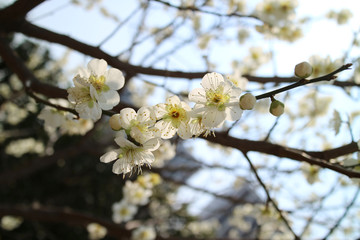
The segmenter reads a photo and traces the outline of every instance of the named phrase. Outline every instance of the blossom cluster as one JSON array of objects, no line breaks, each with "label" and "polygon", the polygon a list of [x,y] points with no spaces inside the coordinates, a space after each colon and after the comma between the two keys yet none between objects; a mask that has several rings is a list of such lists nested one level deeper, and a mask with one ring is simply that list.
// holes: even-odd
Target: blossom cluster
[{"label": "blossom cluster", "polygon": [[148,107],[142,107],[136,111],[131,108],[124,108],[118,114],[114,114],[110,119],[110,125],[114,131],[118,131],[115,141],[119,148],[109,151],[100,157],[100,161],[106,163],[114,161],[113,172],[117,174],[123,174],[130,173],[134,170],[140,172],[143,165],[151,166],[155,159],[153,152],[159,148],[163,140],[169,139],[177,135],[183,139],[187,139],[198,136],[202,134],[207,135],[215,128],[221,127],[226,120],[235,121],[241,118],[242,112],[239,103],[241,89],[234,85],[232,81],[224,78],[221,74],[215,73],[208,73],[203,78],[201,83],[202,87],[194,89],[188,94],[189,101],[194,103],[193,108],[186,102],[181,100],[178,96],[172,96],[166,99],[166,103],[160,103],[154,106]]},{"label": "blossom cluster", "polygon": [[[155,161],[155,153],[164,141],[172,138],[176,135],[183,139],[188,139],[202,135],[208,136],[211,132],[214,136],[214,129],[222,127],[226,121],[236,121],[241,118],[243,110],[252,110],[257,100],[250,92],[240,96],[243,90],[239,87],[247,83],[239,73],[224,78],[221,74],[214,72],[205,74],[201,82],[201,87],[191,90],[188,95],[188,101],[184,101],[175,95],[167,98],[165,103],[159,103],[153,106],[144,106],[136,110],[132,108],[124,108],[118,113],[112,115],[109,120],[110,126],[116,133],[115,142],[119,148],[108,151],[100,157],[100,161],[106,163],[114,162],[112,170],[115,174],[139,173],[144,165],[150,167]],[[73,80],[75,86],[68,89],[68,100],[75,106],[75,110],[79,113],[80,118],[90,119],[95,121],[100,118],[103,110],[110,110],[119,103],[120,97],[117,91],[124,86],[124,77],[121,71],[113,68],[107,69],[107,64],[105,60],[94,59],[89,62],[87,69],[82,68]],[[269,110],[275,116],[280,116],[284,111],[284,104],[272,98],[272,103]],[[50,115],[49,110],[45,111],[39,118],[50,119],[58,126],[62,120]],[[242,78],[244,83],[240,83]]]},{"label": "blossom cluster", "polygon": [[[161,179],[159,175],[154,173],[149,173],[151,174],[142,175],[138,177],[136,181],[132,182],[128,180],[123,188],[123,199],[118,202],[115,202],[112,206],[112,213],[113,211],[112,219],[114,222],[119,224],[125,222],[127,222],[133,219],[138,210],[138,207],[148,204],[151,197],[153,193],[153,188],[157,185],[161,183]],[[151,240],[155,238],[156,234],[155,229],[151,226],[143,226],[136,229],[132,232],[132,238],[138,240]]]}]

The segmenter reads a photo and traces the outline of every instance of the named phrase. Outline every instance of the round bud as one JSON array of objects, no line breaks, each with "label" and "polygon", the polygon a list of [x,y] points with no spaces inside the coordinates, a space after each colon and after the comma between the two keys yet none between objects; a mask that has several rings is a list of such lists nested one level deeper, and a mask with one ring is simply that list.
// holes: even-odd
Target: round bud
[{"label": "round bud", "polygon": [[310,76],[312,74],[313,70],[312,66],[307,62],[301,62],[295,66],[295,70],[294,71],[296,76],[300,78],[306,78]]},{"label": "round bud", "polygon": [[114,130],[117,131],[121,129],[120,120],[120,114],[115,114],[111,116],[109,120],[110,127]]},{"label": "round bud", "polygon": [[272,102],[270,106],[270,109],[269,110],[271,114],[278,117],[279,116],[283,114],[284,112],[284,104],[281,102],[277,100],[276,100],[272,101]]},{"label": "round bud", "polygon": [[256,97],[250,93],[246,93],[240,97],[239,104],[241,109],[244,110],[249,110],[253,109],[256,102]]}]

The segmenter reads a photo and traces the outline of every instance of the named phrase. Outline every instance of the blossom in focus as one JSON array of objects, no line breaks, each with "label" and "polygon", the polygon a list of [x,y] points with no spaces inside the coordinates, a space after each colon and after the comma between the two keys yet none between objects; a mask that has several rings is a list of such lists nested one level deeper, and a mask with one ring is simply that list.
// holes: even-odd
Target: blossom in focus
[{"label": "blossom in focus", "polygon": [[23,220],[21,217],[6,215],[1,218],[1,222],[0,224],[2,229],[9,231],[11,231],[17,228],[22,224]]},{"label": "blossom in focus", "polygon": [[129,203],[136,205],[144,205],[148,203],[149,199],[152,195],[152,190],[144,188],[137,182],[126,181],[123,191],[124,199]]},{"label": "blossom in focus", "polygon": [[154,127],[156,120],[154,112],[150,108],[146,107],[141,107],[136,114],[135,109],[129,108],[125,108],[120,111],[119,119],[119,125],[136,141],[141,144],[151,139],[156,137],[160,137],[160,133],[158,129]]},{"label": "blossom in focus", "polygon": [[113,212],[112,216],[112,220],[116,223],[126,222],[132,219],[136,213],[138,209],[136,205],[131,204],[124,200],[123,200],[119,202],[115,202],[112,206],[112,212]]},{"label": "blossom in focus", "polygon": [[68,89],[69,96],[68,97],[69,101],[75,104],[75,109],[79,114],[81,118],[89,118],[97,121],[101,116],[102,110],[109,110],[119,103],[120,97],[117,91],[124,86],[124,76],[120,70],[113,68],[107,69],[107,62],[102,59],[93,59],[88,63],[87,68],[80,68],[78,73],[73,80],[75,86]]},{"label": "blossom in focus", "polygon": [[163,103],[157,104],[154,109],[156,115],[156,119],[159,120],[154,126],[159,129],[161,133],[161,138],[168,139],[174,136],[176,131],[181,138],[186,139],[190,138],[192,135],[189,128],[188,124],[189,118],[190,120],[189,113],[191,110],[190,106],[186,103],[182,101],[177,96],[173,96],[169,98],[168,97],[165,104]]},{"label": "blossom in focus", "polygon": [[87,225],[87,230],[89,234],[89,239],[92,240],[96,240],[101,239],[105,237],[107,233],[107,229],[103,226],[97,223],[91,223]]},{"label": "blossom in focus", "polygon": [[196,104],[194,112],[198,113],[203,115],[202,122],[205,127],[212,128],[220,127],[224,122],[226,120],[234,121],[240,119],[242,112],[239,105],[239,100],[241,92],[241,89],[236,87],[229,81],[224,79],[222,75],[214,72],[205,75],[202,80],[201,84],[203,88],[197,88],[193,90],[189,93],[189,100],[195,102]]},{"label": "blossom in focus", "polygon": [[112,171],[116,174],[124,174],[132,172],[133,168],[137,169],[140,173],[141,168],[144,164],[150,166],[154,160],[154,156],[151,152],[155,150],[160,146],[161,139],[157,138],[153,138],[140,145],[137,145],[127,139],[127,136],[124,130],[121,130],[117,138],[115,138],[115,142],[121,147],[118,149],[109,151],[100,157],[100,162],[108,163],[116,160],[113,166]]},{"label": "blossom in focus", "polygon": [[152,240],[156,238],[156,233],[154,228],[152,227],[142,226],[136,229],[132,232],[132,240]]}]

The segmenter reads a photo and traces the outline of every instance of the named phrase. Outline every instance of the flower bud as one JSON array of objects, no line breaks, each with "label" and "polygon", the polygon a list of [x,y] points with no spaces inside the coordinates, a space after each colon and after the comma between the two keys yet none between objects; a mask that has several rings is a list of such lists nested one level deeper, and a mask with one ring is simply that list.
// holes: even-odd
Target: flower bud
[{"label": "flower bud", "polygon": [[246,93],[240,97],[239,104],[241,109],[244,110],[249,110],[253,109],[254,106],[256,102],[256,97],[250,93]]},{"label": "flower bud", "polygon": [[295,75],[300,78],[306,78],[310,76],[312,74],[313,70],[312,66],[307,62],[301,62],[295,66]]},{"label": "flower bud", "polygon": [[121,129],[120,120],[120,114],[115,114],[111,116],[109,120],[110,127],[114,130],[117,131]]},{"label": "flower bud", "polygon": [[284,104],[281,102],[277,100],[276,100],[272,101],[272,102],[270,106],[270,109],[269,110],[271,114],[278,117],[279,116],[283,114],[284,112]]}]

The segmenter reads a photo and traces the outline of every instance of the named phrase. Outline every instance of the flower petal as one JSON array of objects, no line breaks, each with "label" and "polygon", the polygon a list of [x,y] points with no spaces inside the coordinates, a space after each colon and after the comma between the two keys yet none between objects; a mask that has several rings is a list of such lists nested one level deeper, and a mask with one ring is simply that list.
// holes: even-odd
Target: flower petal
[{"label": "flower petal", "polygon": [[205,127],[212,128],[216,128],[221,126],[225,120],[226,115],[225,111],[219,111],[215,108],[208,108],[205,112],[202,119],[202,123],[203,123]]},{"label": "flower petal", "polygon": [[145,125],[150,126],[154,125],[156,121],[156,119],[154,111],[152,111],[152,109],[148,107],[142,107],[138,110],[137,119],[138,121],[145,124]]},{"label": "flower petal", "polygon": [[117,91],[111,89],[105,92],[103,91],[96,95],[99,96],[95,99],[97,99],[100,106],[103,110],[110,110],[120,102],[120,97]]},{"label": "flower petal", "polygon": [[224,82],[224,79],[222,75],[218,73],[214,72],[210,73],[207,73],[202,79],[202,80],[201,84],[204,89],[205,87],[205,90],[210,90],[208,89],[216,90],[221,83]]},{"label": "flower petal", "polygon": [[180,100],[178,96],[175,95],[166,99],[166,103],[169,104],[173,105],[180,104],[181,101]]},{"label": "flower petal", "polygon": [[122,158],[118,160],[113,164],[112,172],[116,174],[121,174],[121,173],[125,174],[131,171],[132,170],[132,166],[129,161],[125,158]]},{"label": "flower petal", "polygon": [[202,88],[198,88],[194,89],[190,92],[188,96],[189,100],[190,101],[198,103],[202,103],[205,104],[207,100],[206,97],[206,93],[204,89]]},{"label": "flower petal", "polygon": [[171,121],[167,121],[161,120],[155,124],[155,127],[159,129],[161,133],[161,138],[166,139],[168,139],[174,136],[177,130],[176,128],[172,126]]},{"label": "flower petal", "polygon": [[120,70],[114,68],[110,68],[107,72],[106,74],[106,78],[105,82],[111,89],[116,90],[120,89],[123,87],[125,82],[123,74]]},{"label": "flower petal", "polygon": [[154,138],[149,140],[143,144],[143,148],[150,151],[154,151],[159,148],[159,147],[161,143],[161,139],[159,138]]},{"label": "flower petal", "polygon": [[100,76],[105,75],[105,73],[107,69],[107,62],[105,60],[101,59],[92,59],[88,64],[87,66],[90,71],[90,73],[96,75],[96,76]]},{"label": "flower petal", "polygon": [[129,129],[131,126],[131,121],[136,119],[137,114],[136,113],[134,109],[130,108],[125,108],[120,111],[120,116],[119,121],[121,126],[125,129]]},{"label": "flower petal", "polygon": [[235,104],[231,106],[227,106],[225,110],[226,116],[226,120],[235,121],[240,119],[242,115],[242,111],[238,103],[233,103]]},{"label": "flower petal", "polygon": [[118,150],[113,150],[111,151],[110,151],[104,154],[100,157],[100,161],[106,163],[108,163],[117,159],[119,155],[120,151]]},{"label": "flower petal", "polygon": [[192,133],[190,128],[190,124],[189,124],[182,122],[181,122],[178,130],[177,133],[182,139],[187,139],[191,138],[193,134]]}]

